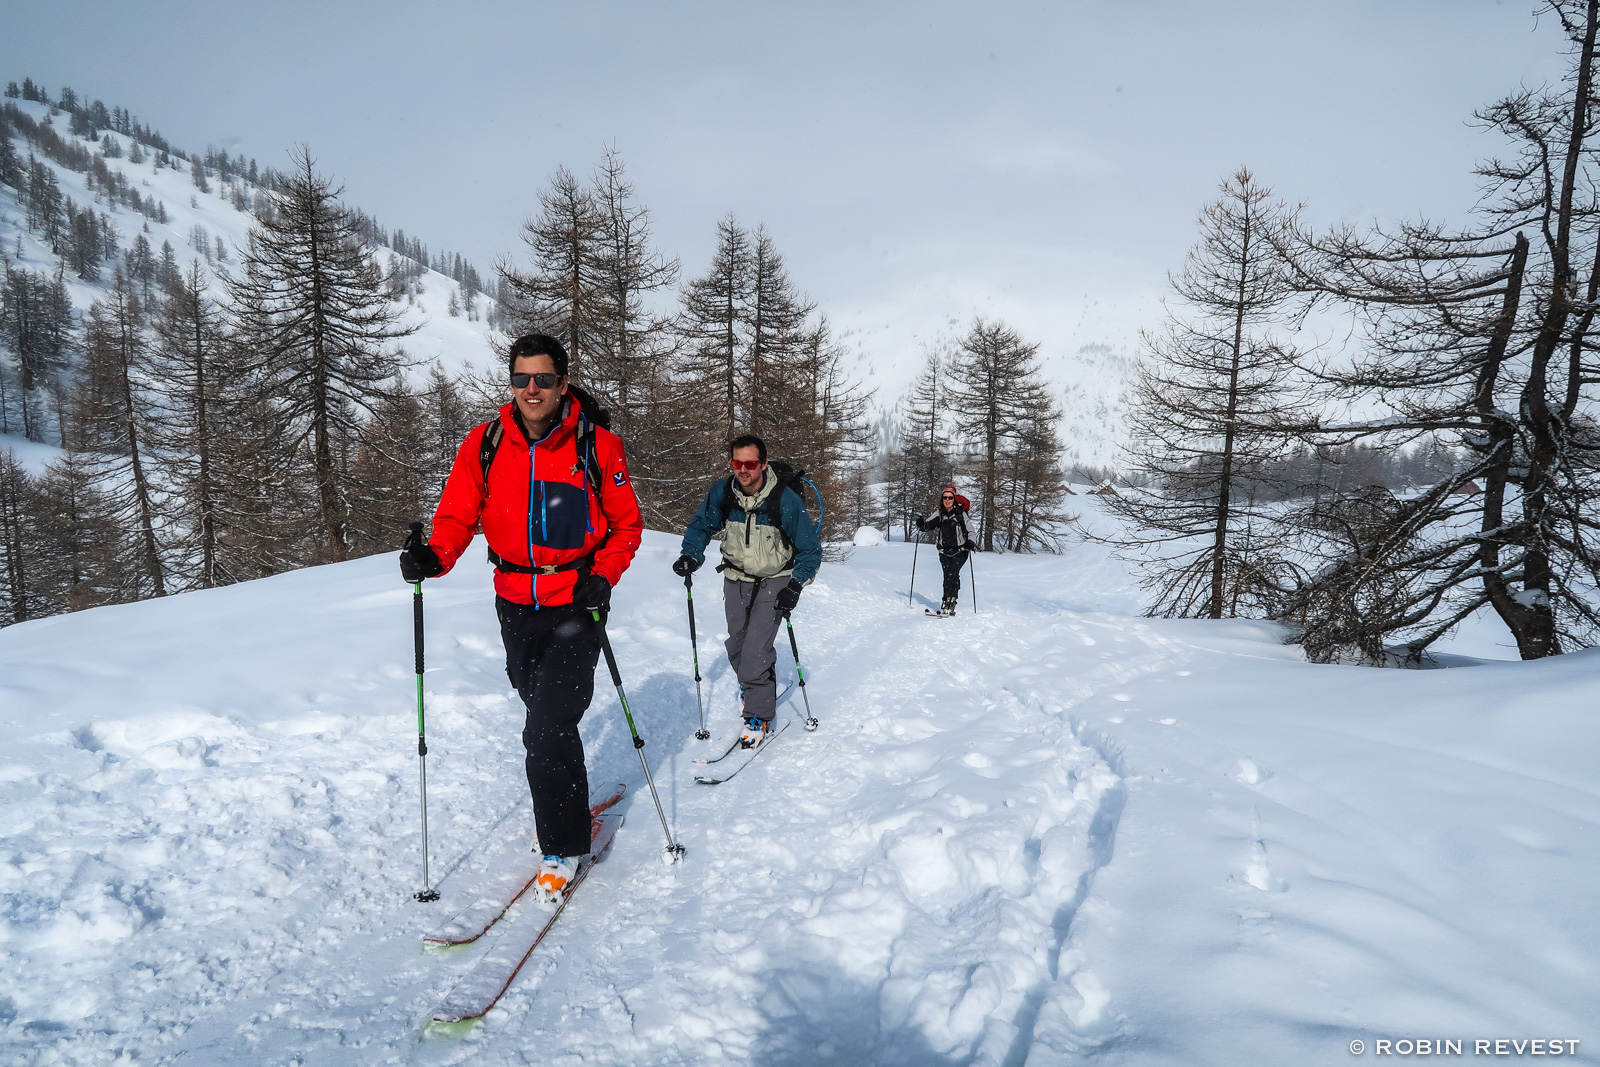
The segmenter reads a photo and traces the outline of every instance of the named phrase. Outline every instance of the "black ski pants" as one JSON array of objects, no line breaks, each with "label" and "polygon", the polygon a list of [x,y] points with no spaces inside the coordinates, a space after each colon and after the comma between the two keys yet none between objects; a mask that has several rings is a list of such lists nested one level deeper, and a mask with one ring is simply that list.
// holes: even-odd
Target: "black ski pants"
[{"label": "black ski pants", "polygon": [[943,599],[947,601],[957,599],[961,588],[961,571],[967,561],[968,553],[965,549],[954,553],[940,552],[939,557],[943,575]]},{"label": "black ski pants", "polygon": [[593,697],[594,676],[600,653],[599,636],[588,613],[576,605],[537,608],[496,597],[496,608],[506,652],[508,677],[525,704],[527,713],[522,739],[526,752],[526,773],[531,794],[540,851],[574,858],[589,853],[591,841],[587,772],[578,726]]}]

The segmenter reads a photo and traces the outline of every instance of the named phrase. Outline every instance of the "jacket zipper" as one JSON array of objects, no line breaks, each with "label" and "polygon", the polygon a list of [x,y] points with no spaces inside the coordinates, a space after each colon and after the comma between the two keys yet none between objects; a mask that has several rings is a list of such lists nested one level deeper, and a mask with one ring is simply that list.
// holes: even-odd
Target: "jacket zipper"
[{"label": "jacket zipper", "polygon": [[[536,471],[536,447],[551,437],[562,424],[563,419],[559,419],[539,442],[531,442],[529,446],[530,470],[527,544],[529,564],[530,568],[535,568],[534,559],[533,524],[533,494],[537,484]],[[540,486],[539,499],[540,523],[541,536],[548,542],[545,493]],[[531,573],[530,578],[530,589],[535,609],[538,610],[542,607],[537,592],[538,573]]]},{"label": "jacket zipper", "polygon": [[[527,549],[530,568],[532,568],[534,559],[533,524],[533,495],[536,484],[536,443],[530,443],[529,448],[530,469],[529,488],[529,503],[527,525]],[[530,573],[530,591],[536,611],[541,607],[537,591],[537,573]]]}]

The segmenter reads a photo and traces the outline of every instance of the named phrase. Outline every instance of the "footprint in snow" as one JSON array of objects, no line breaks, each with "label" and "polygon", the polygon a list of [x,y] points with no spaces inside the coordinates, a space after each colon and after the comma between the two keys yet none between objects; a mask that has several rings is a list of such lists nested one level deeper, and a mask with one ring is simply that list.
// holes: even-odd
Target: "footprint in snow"
[{"label": "footprint in snow", "polygon": [[1235,777],[1237,781],[1248,786],[1258,786],[1272,776],[1268,773],[1264,772],[1254,761],[1246,758],[1239,758],[1239,770]]},{"label": "footprint in snow", "polygon": [[1253,838],[1244,873],[1246,881],[1256,889],[1265,892],[1282,892],[1287,888],[1286,884],[1271,871],[1267,856],[1258,808],[1252,807],[1252,830]]}]

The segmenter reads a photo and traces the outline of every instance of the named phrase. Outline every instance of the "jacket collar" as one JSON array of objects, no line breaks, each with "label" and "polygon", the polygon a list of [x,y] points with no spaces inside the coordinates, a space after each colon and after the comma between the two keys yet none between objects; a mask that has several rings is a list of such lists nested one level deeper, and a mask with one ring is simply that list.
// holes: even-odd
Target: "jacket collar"
[{"label": "jacket collar", "polygon": [[[566,434],[575,434],[582,408],[570,394],[564,400],[563,414],[542,443],[553,446],[560,444]],[[499,418],[509,432],[514,432],[525,441],[535,444],[539,443],[528,438],[514,401],[508,401],[500,410]]]},{"label": "jacket collar", "polygon": [[769,468],[764,474],[764,482],[760,489],[753,495],[746,494],[739,485],[737,478],[730,476],[730,481],[735,497],[741,508],[747,512],[759,507],[774,490],[779,480]]}]

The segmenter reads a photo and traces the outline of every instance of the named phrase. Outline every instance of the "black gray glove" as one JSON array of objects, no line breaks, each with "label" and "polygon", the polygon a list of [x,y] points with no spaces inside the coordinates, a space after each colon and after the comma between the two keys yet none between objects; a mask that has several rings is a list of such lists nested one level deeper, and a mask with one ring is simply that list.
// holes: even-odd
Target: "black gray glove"
[{"label": "black gray glove", "polygon": [[687,577],[699,568],[700,564],[688,555],[681,555],[672,565],[673,572],[681,577]]},{"label": "black gray glove", "polygon": [[803,585],[791,578],[789,582],[777,595],[775,599],[776,606],[782,614],[787,615],[794,609],[803,590]]},{"label": "black gray glove", "polygon": [[591,573],[580,579],[573,588],[572,602],[589,611],[609,612],[612,586],[603,576]]},{"label": "black gray glove", "polygon": [[436,577],[445,570],[437,554],[430,544],[423,541],[420,530],[413,530],[400,554],[399,561],[403,579],[408,583],[414,584],[428,578]]}]

